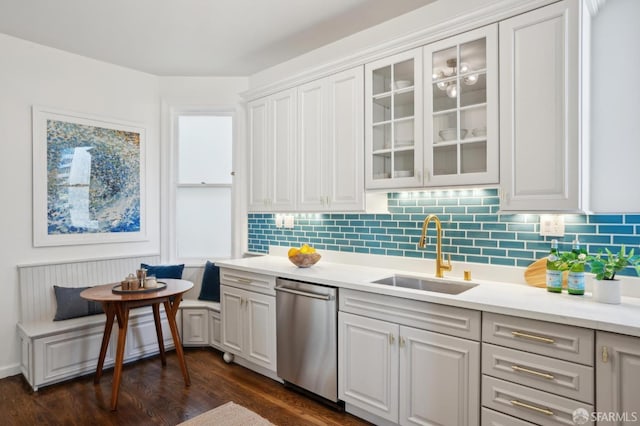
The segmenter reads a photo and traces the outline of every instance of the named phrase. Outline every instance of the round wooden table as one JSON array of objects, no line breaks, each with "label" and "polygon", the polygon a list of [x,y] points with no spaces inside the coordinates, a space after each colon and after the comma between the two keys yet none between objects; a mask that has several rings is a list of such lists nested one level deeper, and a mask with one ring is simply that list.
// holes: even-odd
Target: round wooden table
[{"label": "round wooden table", "polygon": [[130,309],[145,306],[152,307],[162,366],[166,366],[166,360],[160,318],[160,304],[164,305],[165,310],[175,347],[186,386],[190,386],[190,380],[176,323],[176,316],[183,294],[193,287],[193,283],[189,281],[176,279],[160,279],[158,283],[166,283],[166,287],[153,291],[122,293],[115,293],[111,290],[119,284],[109,284],[92,287],[81,292],[80,297],[101,303],[107,317],[105,325],[101,347],[94,383],[99,383],[114,321],[117,317],[118,327],[118,338],[112,388],[111,409],[116,410],[123,363],[128,322]]}]

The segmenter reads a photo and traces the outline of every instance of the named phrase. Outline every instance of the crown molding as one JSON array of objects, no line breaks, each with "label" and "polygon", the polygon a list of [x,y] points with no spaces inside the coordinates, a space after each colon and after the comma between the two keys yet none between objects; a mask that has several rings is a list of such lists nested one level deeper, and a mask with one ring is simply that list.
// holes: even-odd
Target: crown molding
[{"label": "crown molding", "polygon": [[[352,55],[322,64],[270,84],[250,89],[240,94],[245,101],[253,100],[339,72],[358,66],[404,51],[423,46],[435,41],[498,22],[507,18],[553,3],[558,0],[499,0],[494,3],[473,11],[455,16],[443,21],[420,30],[356,52]],[[604,4],[605,0],[587,0],[591,3]]]}]

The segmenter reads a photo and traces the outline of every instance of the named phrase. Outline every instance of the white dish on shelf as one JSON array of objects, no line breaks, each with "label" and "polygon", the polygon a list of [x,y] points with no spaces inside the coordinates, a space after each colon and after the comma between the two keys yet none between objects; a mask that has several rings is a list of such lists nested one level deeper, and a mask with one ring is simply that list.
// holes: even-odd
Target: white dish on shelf
[{"label": "white dish on shelf", "polygon": [[[457,136],[457,129],[455,128],[449,128],[441,130],[438,133],[440,137],[443,141],[449,141],[456,140]],[[464,138],[468,132],[467,129],[460,129],[460,139],[464,139]]]},{"label": "white dish on shelf", "polygon": [[487,132],[486,127],[481,127],[483,128],[476,128],[472,129],[472,132],[471,132],[474,137],[483,137],[487,135]]},{"label": "white dish on shelf", "polygon": [[409,80],[397,80],[395,83],[395,89],[401,89],[412,86],[412,82]]},{"label": "white dish on shelf", "polygon": [[394,172],[394,177],[410,177],[413,175],[412,171],[408,170],[399,170]]}]

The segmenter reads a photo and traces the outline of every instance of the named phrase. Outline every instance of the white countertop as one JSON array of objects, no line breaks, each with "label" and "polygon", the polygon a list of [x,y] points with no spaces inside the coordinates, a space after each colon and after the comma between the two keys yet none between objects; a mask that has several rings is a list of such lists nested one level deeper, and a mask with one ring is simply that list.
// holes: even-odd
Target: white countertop
[{"label": "white countertop", "polygon": [[457,295],[453,295],[401,288],[371,283],[394,274],[401,274],[436,279],[433,274],[424,274],[395,269],[329,262],[322,260],[310,268],[298,268],[283,256],[268,255],[264,256],[221,261],[216,261],[218,267],[228,267],[249,272],[265,274],[326,285],[448,305],[566,324],[636,336],[640,337],[640,299],[633,297],[623,297],[621,305],[611,305],[594,302],[588,292],[583,296],[549,293],[543,288],[532,287],[521,283],[516,284],[484,280],[472,280],[477,286]]}]

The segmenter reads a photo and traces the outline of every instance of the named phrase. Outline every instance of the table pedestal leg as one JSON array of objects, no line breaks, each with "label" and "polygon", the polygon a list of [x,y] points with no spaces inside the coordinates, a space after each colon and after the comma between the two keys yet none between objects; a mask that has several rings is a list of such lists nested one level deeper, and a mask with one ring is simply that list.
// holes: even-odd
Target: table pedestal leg
[{"label": "table pedestal leg", "polygon": [[116,304],[116,316],[117,314],[119,332],[118,337],[117,350],[115,362],[112,388],[111,409],[116,410],[119,392],[119,388],[121,377],[126,339],[129,313],[129,306],[125,303]]},{"label": "table pedestal leg", "polygon": [[183,295],[177,295],[173,301],[168,300],[164,302],[165,309],[167,316],[178,358],[186,386],[190,386],[190,379],[185,360],[182,346],[175,319],[182,296]]},{"label": "table pedestal leg", "polygon": [[[163,341],[163,337],[161,321],[159,307],[160,307],[159,303],[154,303],[152,306],[155,325],[158,342],[160,356],[162,365],[166,367],[166,361],[165,350]],[[169,314],[167,311],[167,317]]]},{"label": "table pedestal leg", "polygon": [[111,333],[114,321],[115,311],[114,304],[105,302],[103,302],[102,305],[106,315],[106,320],[100,352],[96,372],[94,379],[94,383],[98,384],[102,375],[103,366],[106,355],[106,352],[108,348]]}]

